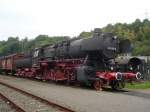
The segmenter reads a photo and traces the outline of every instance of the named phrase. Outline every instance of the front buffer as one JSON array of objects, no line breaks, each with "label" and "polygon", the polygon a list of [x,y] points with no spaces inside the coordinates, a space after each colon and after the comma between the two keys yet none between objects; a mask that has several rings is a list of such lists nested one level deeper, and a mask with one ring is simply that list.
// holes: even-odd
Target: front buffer
[{"label": "front buffer", "polygon": [[96,72],[96,77],[100,79],[99,80],[95,80],[93,85],[95,86],[93,87],[97,90],[101,90],[102,87],[107,86],[112,86],[110,87],[114,90],[118,90],[121,89],[125,87],[125,82],[129,80],[131,81],[134,80],[140,80],[141,78],[141,74],[139,72],[135,73],[129,72],[124,73],[118,72]]}]

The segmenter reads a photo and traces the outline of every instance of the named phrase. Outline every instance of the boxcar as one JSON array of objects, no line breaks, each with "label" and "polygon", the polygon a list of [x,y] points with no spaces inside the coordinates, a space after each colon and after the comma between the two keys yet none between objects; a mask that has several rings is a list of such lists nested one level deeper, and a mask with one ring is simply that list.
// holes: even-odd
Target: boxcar
[{"label": "boxcar", "polygon": [[21,53],[17,53],[15,54],[14,54],[2,57],[1,59],[0,57],[0,70],[1,72],[10,73],[15,73],[15,68],[16,68],[14,63],[16,59],[24,57],[23,56],[23,54]]}]

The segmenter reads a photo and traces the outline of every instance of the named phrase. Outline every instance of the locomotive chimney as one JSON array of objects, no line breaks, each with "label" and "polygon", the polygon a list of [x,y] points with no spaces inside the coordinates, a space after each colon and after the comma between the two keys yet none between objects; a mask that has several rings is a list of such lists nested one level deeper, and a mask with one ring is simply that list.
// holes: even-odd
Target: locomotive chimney
[{"label": "locomotive chimney", "polygon": [[99,28],[95,28],[93,33],[93,37],[100,37],[102,33],[102,30]]}]

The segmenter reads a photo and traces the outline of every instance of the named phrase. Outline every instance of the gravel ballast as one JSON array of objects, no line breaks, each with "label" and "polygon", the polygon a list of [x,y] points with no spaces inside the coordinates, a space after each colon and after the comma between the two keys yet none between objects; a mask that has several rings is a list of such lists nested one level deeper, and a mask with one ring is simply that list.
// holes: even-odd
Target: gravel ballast
[{"label": "gravel ballast", "polygon": [[[139,96],[135,94],[128,94],[125,92],[113,92],[101,91],[97,91],[89,89],[78,88],[65,86],[58,85],[54,84],[50,84],[41,82],[33,81],[25,79],[12,77],[6,76],[1,76],[0,74],[0,81],[7,83],[24,90],[34,94],[51,101],[73,109],[74,110],[75,110],[78,112],[135,112],[149,112],[150,110],[150,98],[142,96],[143,95]],[[147,93],[145,94],[150,95],[150,91]]]},{"label": "gravel ballast", "polygon": [[15,112],[15,110],[11,108],[9,104],[8,103],[10,102],[5,102],[0,96],[0,112]]},{"label": "gravel ballast", "polygon": [[[59,110],[49,106],[49,105],[46,104],[41,102],[42,101],[39,101],[33,98],[19,92],[13,89],[12,89],[0,84],[0,93],[2,94],[11,101],[16,104],[26,112],[63,112]],[[2,109],[3,111],[0,111],[0,112],[4,112],[4,108]],[[3,107],[3,106],[4,105],[0,106]]]}]

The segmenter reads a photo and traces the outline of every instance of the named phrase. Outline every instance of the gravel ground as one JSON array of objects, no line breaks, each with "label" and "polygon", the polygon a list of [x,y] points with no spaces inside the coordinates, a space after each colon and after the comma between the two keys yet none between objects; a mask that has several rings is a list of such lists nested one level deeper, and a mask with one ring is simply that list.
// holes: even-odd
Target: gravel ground
[{"label": "gravel ground", "polygon": [[15,86],[21,89],[23,89],[34,94],[54,102],[57,103],[61,104],[61,105],[69,107],[77,111],[78,112],[135,112],[149,112],[150,110],[150,91],[145,93],[139,91],[137,92],[132,91],[130,92],[121,91],[123,92],[98,91],[100,92],[94,90],[88,89],[79,88],[64,86],[53,84],[44,83],[40,82],[33,81],[25,79],[18,78],[5,76],[0,76],[0,81],[7,82],[7,83]]},{"label": "gravel ground", "polygon": [[53,108],[48,106],[47,104],[42,103],[39,101],[33,98],[23,94],[19,92],[7,87],[0,84],[0,93],[4,95],[20,107],[27,112],[59,112],[59,110]]},{"label": "gravel ground", "polygon": [[15,112],[15,110],[14,110],[4,101],[2,101],[4,100],[0,98],[0,112]]}]

